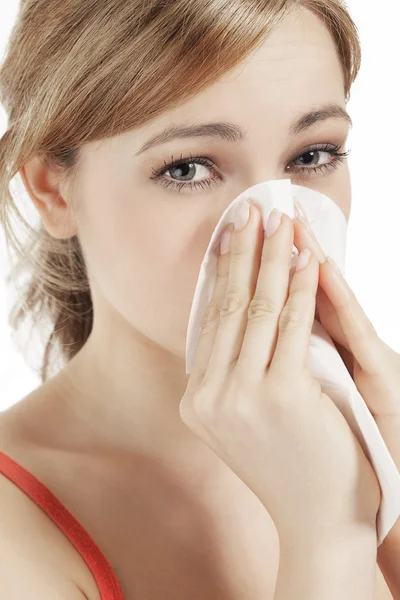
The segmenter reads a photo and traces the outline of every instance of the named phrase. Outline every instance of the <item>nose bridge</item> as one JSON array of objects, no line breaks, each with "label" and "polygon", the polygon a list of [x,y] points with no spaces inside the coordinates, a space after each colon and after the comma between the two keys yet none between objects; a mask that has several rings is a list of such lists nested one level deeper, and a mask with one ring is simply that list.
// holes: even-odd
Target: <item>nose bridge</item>
[{"label": "nose bridge", "polygon": [[262,182],[280,179],[290,179],[290,172],[285,173],[283,170],[282,165],[276,157],[268,157],[265,160],[262,155],[259,155],[255,161],[245,167],[243,182],[243,189],[247,189]]},{"label": "nose bridge", "polygon": [[289,172],[285,175],[284,170],[287,164],[283,165],[283,155],[287,153],[288,140],[282,134],[278,129],[279,126],[268,123],[268,132],[261,124],[253,133],[248,127],[248,137],[246,141],[246,158],[242,164],[246,187],[245,189],[263,181],[290,178]]}]

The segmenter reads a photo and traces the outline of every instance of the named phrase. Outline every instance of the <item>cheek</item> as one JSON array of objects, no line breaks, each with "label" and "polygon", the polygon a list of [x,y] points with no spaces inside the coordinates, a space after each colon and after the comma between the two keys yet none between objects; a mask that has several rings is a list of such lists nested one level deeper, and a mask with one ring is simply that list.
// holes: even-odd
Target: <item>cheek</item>
[{"label": "cheek", "polygon": [[[116,254],[124,252],[127,257],[124,261],[131,274],[131,285],[126,291],[126,295],[131,297],[136,309],[126,308],[125,314],[130,314],[130,320],[152,339],[156,340],[164,347],[184,355],[187,325],[195,287],[202,258],[207,246],[207,239],[203,251],[201,241],[196,238],[196,228],[191,226],[190,222],[184,222],[179,213],[167,208],[165,216],[153,209],[148,210],[142,209],[120,224],[120,236],[116,246]],[[124,276],[121,272],[119,281],[115,282],[115,289],[121,290],[124,285]]]},{"label": "cheek", "polygon": [[145,335],[163,346],[184,355],[187,324],[202,257],[209,241],[205,241],[203,251],[201,241],[196,239],[196,228],[185,222],[178,211],[174,211],[168,206],[158,208],[150,198],[135,198],[132,194],[114,190],[110,202],[110,195],[102,189],[81,190],[86,194],[78,219],[79,235],[84,252],[90,278],[101,295],[126,320]]},{"label": "cheek", "polygon": [[335,193],[334,197],[335,201],[342,210],[346,217],[347,221],[349,220],[351,209],[351,178],[349,168],[349,164],[346,162],[340,170],[340,176],[337,181],[337,185],[335,188]]},{"label": "cheek", "polygon": [[306,187],[309,187],[330,197],[340,208],[348,221],[349,219],[351,208],[351,181],[348,162],[339,167],[338,170],[332,173],[326,178],[322,177],[320,178],[316,177],[312,179],[310,184],[306,184]]}]

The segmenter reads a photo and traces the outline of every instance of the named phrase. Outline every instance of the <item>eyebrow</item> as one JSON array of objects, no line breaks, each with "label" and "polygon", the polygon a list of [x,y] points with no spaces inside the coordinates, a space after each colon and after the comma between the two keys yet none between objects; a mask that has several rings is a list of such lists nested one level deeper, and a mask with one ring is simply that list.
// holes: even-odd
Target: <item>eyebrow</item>
[{"label": "eyebrow", "polygon": [[[216,122],[214,123],[208,123],[192,125],[177,125],[169,127],[157,134],[146,142],[133,156],[136,157],[142,153],[158,145],[164,144],[175,139],[181,139],[193,137],[204,137],[221,139],[230,142],[234,142],[243,141],[246,137],[246,133],[241,127],[236,124],[228,122]],[[344,119],[352,128],[353,124],[350,116],[344,108],[337,104],[333,103],[321,107],[317,109],[303,114],[292,123],[289,129],[290,136],[298,135],[317,123],[325,121],[331,118]]]}]

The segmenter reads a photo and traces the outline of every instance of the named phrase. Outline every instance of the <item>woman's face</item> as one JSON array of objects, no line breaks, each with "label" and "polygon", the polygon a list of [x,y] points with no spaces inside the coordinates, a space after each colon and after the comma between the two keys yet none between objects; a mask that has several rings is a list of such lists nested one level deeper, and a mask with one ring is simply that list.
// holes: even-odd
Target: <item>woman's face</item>
[{"label": "woman's face", "polygon": [[[80,168],[75,185],[78,195],[74,198],[76,227],[86,259],[94,304],[95,325],[102,331],[113,331],[117,325],[124,334],[157,345],[184,360],[188,319],[201,262],[219,218],[231,201],[246,189],[264,180],[290,178],[292,183],[312,188],[331,197],[349,219],[351,198],[350,180],[347,162],[335,163],[334,146],[343,153],[349,130],[349,122],[340,116],[319,120],[299,133],[291,133],[291,125],[303,115],[334,103],[345,110],[344,81],[333,40],[319,19],[305,9],[298,13],[288,16],[257,52],[215,84],[185,104],[157,118],[141,128],[100,143],[91,143],[83,148]],[[171,139],[134,156],[147,141],[170,126],[195,125],[219,122],[229,123],[244,130],[246,137],[238,141],[228,141],[219,137],[201,136]],[[181,167],[172,168],[155,178],[153,173],[182,157]],[[326,146],[330,149],[314,153],[314,159],[306,152],[311,146]],[[190,155],[201,158],[207,165],[189,159]]]}]

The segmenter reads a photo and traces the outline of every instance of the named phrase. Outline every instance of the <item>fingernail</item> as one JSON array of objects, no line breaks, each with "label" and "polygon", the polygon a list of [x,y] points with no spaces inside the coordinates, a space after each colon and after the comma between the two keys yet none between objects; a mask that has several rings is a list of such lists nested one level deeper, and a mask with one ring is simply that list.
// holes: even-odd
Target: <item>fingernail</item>
[{"label": "fingernail", "polygon": [[307,217],[304,209],[298,200],[294,202],[296,218],[302,222],[303,222],[312,235],[314,235],[314,234],[309,221]]},{"label": "fingernail", "polygon": [[279,209],[274,208],[271,212],[268,219],[266,229],[266,237],[271,237],[278,229],[280,225],[282,217],[282,213]]},{"label": "fingernail", "polygon": [[297,259],[295,270],[298,271],[302,269],[308,265],[310,259],[312,254],[310,249],[303,249],[299,255]]},{"label": "fingernail", "polygon": [[244,200],[240,200],[237,205],[234,218],[234,227],[236,231],[242,230],[247,224],[250,212],[250,206],[248,201]]},{"label": "fingernail", "polygon": [[220,245],[220,250],[221,254],[225,254],[229,252],[230,247],[231,231],[230,229],[226,229],[221,236]]},{"label": "fingernail", "polygon": [[307,230],[312,238],[313,242],[313,250],[320,264],[326,261],[327,257],[318,240],[317,239],[308,219],[306,216],[304,209],[301,205],[297,199],[294,204],[295,208],[296,218],[300,221],[306,226]]}]

